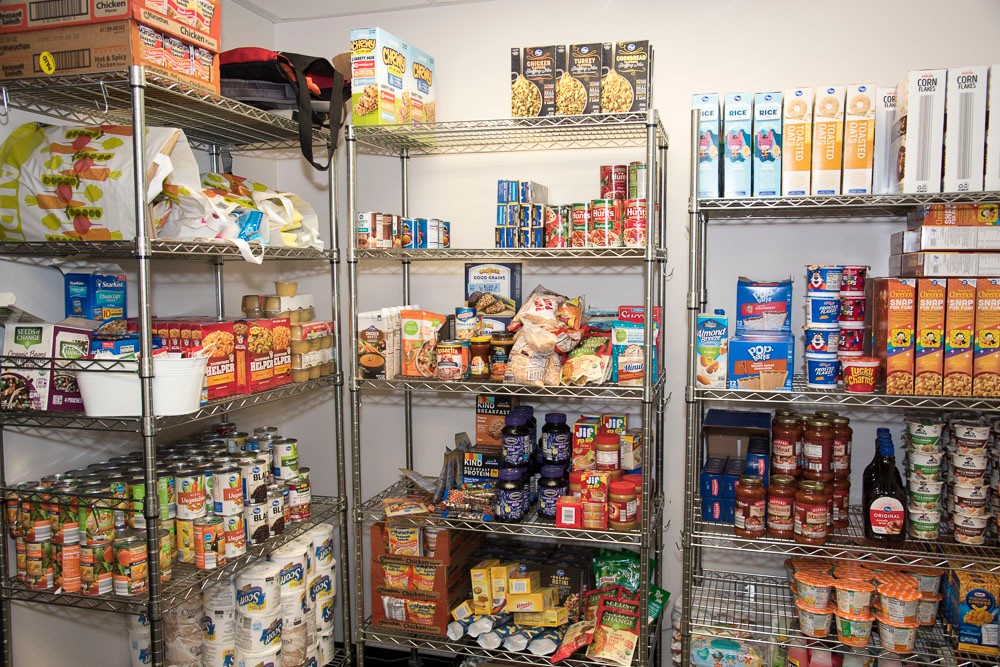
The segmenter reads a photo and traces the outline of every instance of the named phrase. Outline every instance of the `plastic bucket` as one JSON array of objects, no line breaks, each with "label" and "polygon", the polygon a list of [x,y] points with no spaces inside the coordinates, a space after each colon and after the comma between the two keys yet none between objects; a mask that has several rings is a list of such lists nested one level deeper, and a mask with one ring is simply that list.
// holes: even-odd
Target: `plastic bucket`
[{"label": "plastic bucket", "polygon": [[839,328],[838,323],[841,305],[840,293],[809,292],[806,296],[807,319],[806,328]]},{"label": "plastic bucket", "polygon": [[838,265],[808,265],[806,268],[806,276],[807,290],[811,292],[839,292],[841,289],[841,283],[842,267]]},{"label": "plastic bucket", "polygon": [[863,323],[851,322],[841,322],[839,334],[839,351],[844,352],[862,352],[864,347],[865,337],[865,329]]},{"label": "plastic bucket", "polygon": [[840,363],[836,355],[832,354],[806,354],[807,380],[807,385],[812,388],[834,388],[837,384],[837,379],[840,373]]},{"label": "plastic bucket", "polygon": [[[197,411],[200,406],[201,393],[208,357],[177,359],[157,356],[153,360],[153,413],[158,416],[184,415]],[[137,416],[141,415],[141,393],[139,376],[131,373],[85,371],[77,373],[77,379],[84,405],[85,414],[90,417]],[[125,366],[137,371],[139,363],[131,362]]]}]

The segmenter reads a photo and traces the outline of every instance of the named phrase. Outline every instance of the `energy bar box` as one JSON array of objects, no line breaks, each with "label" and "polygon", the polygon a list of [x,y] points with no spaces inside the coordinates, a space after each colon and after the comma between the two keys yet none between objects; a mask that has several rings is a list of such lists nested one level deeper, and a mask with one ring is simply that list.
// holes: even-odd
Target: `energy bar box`
[{"label": "energy bar box", "polygon": [[410,77],[409,64],[411,56],[409,44],[381,28],[354,29],[350,33],[352,85],[351,107],[352,111],[352,123],[357,126],[386,125],[410,122]]},{"label": "energy bar box", "polygon": [[946,126],[944,152],[944,179],[943,188],[945,192],[974,192],[983,190],[987,111],[987,85],[989,68],[985,66],[949,68],[948,73],[946,104]]},{"label": "energy bar box", "polygon": [[753,197],[766,197],[781,196],[782,144],[782,95],[779,91],[755,94],[753,109],[753,152],[752,185]]},{"label": "energy bar box", "polygon": [[901,80],[896,89],[896,111],[893,124],[893,147],[900,193],[937,193],[941,191],[947,69],[911,71]]},{"label": "energy bar box", "polygon": [[697,94],[692,96],[692,108],[699,110],[698,181],[698,198],[718,198],[720,194],[720,181],[721,162],[719,158],[720,134],[721,121],[720,117],[719,96],[716,92],[709,94]]},{"label": "energy bar box", "polygon": [[783,92],[783,130],[782,135],[784,144],[782,166],[782,196],[809,195],[811,191],[813,108],[813,90],[809,88],[788,89]]},{"label": "energy bar box", "polygon": [[875,150],[876,96],[875,84],[859,84],[847,87],[844,125],[842,193],[848,195],[872,193],[873,171]]},{"label": "energy bar box", "polygon": [[751,196],[752,156],[752,144],[751,139],[753,116],[753,95],[749,93],[726,94],[723,109],[725,135],[723,157],[723,174],[724,198],[741,198]]},{"label": "energy bar box", "polygon": [[979,397],[1000,397],[1000,278],[981,278],[977,280],[976,301],[973,383],[973,395]]},{"label": "energy bar box", "polygon": [[411,117],[413,123],[436,123],[435,61],[434,57],[411,45],[410,87]]}]

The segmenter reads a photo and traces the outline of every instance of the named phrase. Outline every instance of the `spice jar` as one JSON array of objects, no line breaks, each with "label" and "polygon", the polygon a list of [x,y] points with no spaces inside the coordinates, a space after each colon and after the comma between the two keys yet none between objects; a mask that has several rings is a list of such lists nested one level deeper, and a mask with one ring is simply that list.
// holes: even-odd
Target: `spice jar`
[{"label": "spice jar", "polygon": [[799,490],[795,497],[794,514],[794,540],[802,544],[821,545],[826,543],[829,532],[827,524],[828,503],[823,482],[808,480],[804,480],[799,483]]},{"label": "spice jar", "polygon": [[833,438],[831,458],[831,470],[835,475],[850,474],[853,431],[849,424],[848,417],[836,416],[830,419],[832,426]]},{"label": "spice jar", "polygon": [[772,444],[771,471],[773,475],[788,475],[797,478],[800,474],[798,454],[798,444],[801,438],[802,432],[798,419],[792,415],[776,416],[772,423]]},{"label": "spice jar", "polygon": [[520,471],[515,468],[504,468],[499,471],[499,482],[497,486],[496,503],[496,518],[501,521],[510,522],[520,522],[524,515],[526,506],[524,485],[522,480]]},{"label": "spice jar", "polygon": [[737,536],[745,538],[756,538],[763,537],[765,533],[766,495],[761,477],[754,475],[745,475],[740,477],[735,489],[735,517],[734,532]]},{"label": "spice jar", "polygon": [[797,481],[794,477],[787,475],[771,475],[767,492],[767,504],[766,531],[768,536],[779,538],[792,538],[794,534],[794,503],[797,492]]},{"label": "spice jar", "polygon": [[474,380],[491,380],[490,364],[491,346],[491,336],[474,336],[470,340],[469,377]]},{"label": "spice jar", "polygon": [[635,530],[638,526],[637,515],[637,499],[634,484],[624,481],[610,483],[609,510],[609,526],[612,530],[621,531]]},{"label": "spice jar", "polygon": [[491,346],[490,357],[490,380],[494,382],[503,382],[506,371],[511,349],[514,343],[514,334],[506,332],[496,332],[492,334],[490,345]]},{"label": "spice jar", "polygon": [[835,476],[832,485],[832,498],[833,502],[832,523],[832,527],[837,528],[849,527],[849,500],[851,484],[849,477],[845,476]]},{"label": "spice jar", "polygon": [[831,473],[831,459],[833,443],[833,432],[831,422],[825,419],[815,418],[809,420],[807,426],[802,435],[802,461],[803,467],[802,476],[807,479],[815,480],[820,479],[822,475]]},{"label": "spice jar", "polygon": [[616,470],[620,468],[620,458],[621,440],[618,434],[606,432],[600,432],[595,439],[596,461],[596,469],[606,471]]}]

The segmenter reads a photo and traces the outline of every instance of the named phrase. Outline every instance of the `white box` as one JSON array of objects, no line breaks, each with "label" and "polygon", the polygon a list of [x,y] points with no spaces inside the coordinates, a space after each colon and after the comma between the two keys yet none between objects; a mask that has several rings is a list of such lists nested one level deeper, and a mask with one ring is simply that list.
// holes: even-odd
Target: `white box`
[{"label": "white box", "polygon": [[936,193],[941,192],[946,87],[947,69],[910,71],[897,86],[896,105],[893,126],[893,151],[898,168],[899,191],[903,193]]},{"label": "white box", "polygon": [[948,69],[943,191],[948,192],[977,192],[983,190],[983,177],[987,108],[987,90],[988,66],[970,66]]},{"label": "white box", "polygon": [[782,133],[782,96],[780,92],[757,93],[754,98],[753,153],[753,180],[752,188],[754,197],[768,197],[781,196]]},{"label": "white box", "polygon": [[984,190],[989,191],[1000,191],[1000,64],[991,66],[989,86],[989,119],[986,144],[986,161]]},{"label": "white box", "polygon": [[411,115],[413,123],[436,123],[435,61],[434,57],[411,45],[410,50],[410,77]]},{"label": "white box", "polygon": [[352,87],[352,125],[359,126],[410,123],[410,49],[409,44],[378,27],[350,30],[351,47]]},{"label": "white box", "polygon": [[812,163],[812,134],[813,90],[809,88],[788,89],[783,92],[783,115],[782,192],[783,196],[801,196],[810,194]]},{"label": "white box", "polygon": [[698,198],[718,198],[720,194],[720,172],[721,166],[719,152],[721,124],[718,93],[698,94],[692,96],[692,109],[699,109],[699,133]]},{"label": "white box", "polygon": [[890,273],[898,269],[894,275],[909,277],[1000,277],[1000,253],[975,253],[934,251],[928,252],[907,253],[902,255],[891,255],[890,260]]},{"label": "white box", "polygon": [[859,84],[847,86],[845,108],[843,154],[843,176],[841,192],[846,195],[872,194],[873,166],[875,143],[875,118],[877,109],[876,88],[874,84]]},{"label": "white box", "polygon": [[890,254],[898,254],[934,250],[959,250],[964,251],[987,250],[1000,250],[1000,226],[978,227],[953,227],[921,227],[917,229],[894,232],[890,238]]},{"label": "white box", "polygon": [[726,95],[723,111],[724,118],[723,167],[724,198],[742,198],[751,196],[752,152],[751,134],[752,130],[753,93],[735,93]]},{"label": "white box", "polygon": [[896,170],[895,154],[893,150],[893,141],[892,128],[894,120],[896,99],[896,88],[878,88],[876,92],[875,133],[875,140],[873,168],[873,194],[890,194],[898,192],[899,185]]},{"label": "white box", "polygon": [[815,89],[813,140],[812,139],[812,171],[811,194],[816,195],[839,195],[841,191],[843,160],[844,119],[846,86],[823,86]]}]

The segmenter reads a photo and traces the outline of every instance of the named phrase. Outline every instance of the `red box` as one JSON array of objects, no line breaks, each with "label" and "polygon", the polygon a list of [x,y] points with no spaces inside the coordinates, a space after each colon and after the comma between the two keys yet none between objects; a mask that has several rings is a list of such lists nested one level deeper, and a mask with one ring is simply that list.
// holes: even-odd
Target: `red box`
[{"label": "red box", "polygon": [[236,394],[256,393],[268,389],[271,385],[273,377],[273,363],[270,320],[264,319],[243,319],[233,323],[235,350]]},{"label": "red box", "polygon": [[184,323],[180,326],[182,346],[189,349],[212,346],[211,355],[206,367],[206,384],[208,401],[238,394],[236,366],[234,323],[202,320],[195,319]]},{"label": "red box", "polygon": [[292,382],[291,373],[291,356],[290,343],[291,339],[289,318],[272,318],[269,324],[271,330],[273,369],[273,373],[270,388],[275,388]]}]

